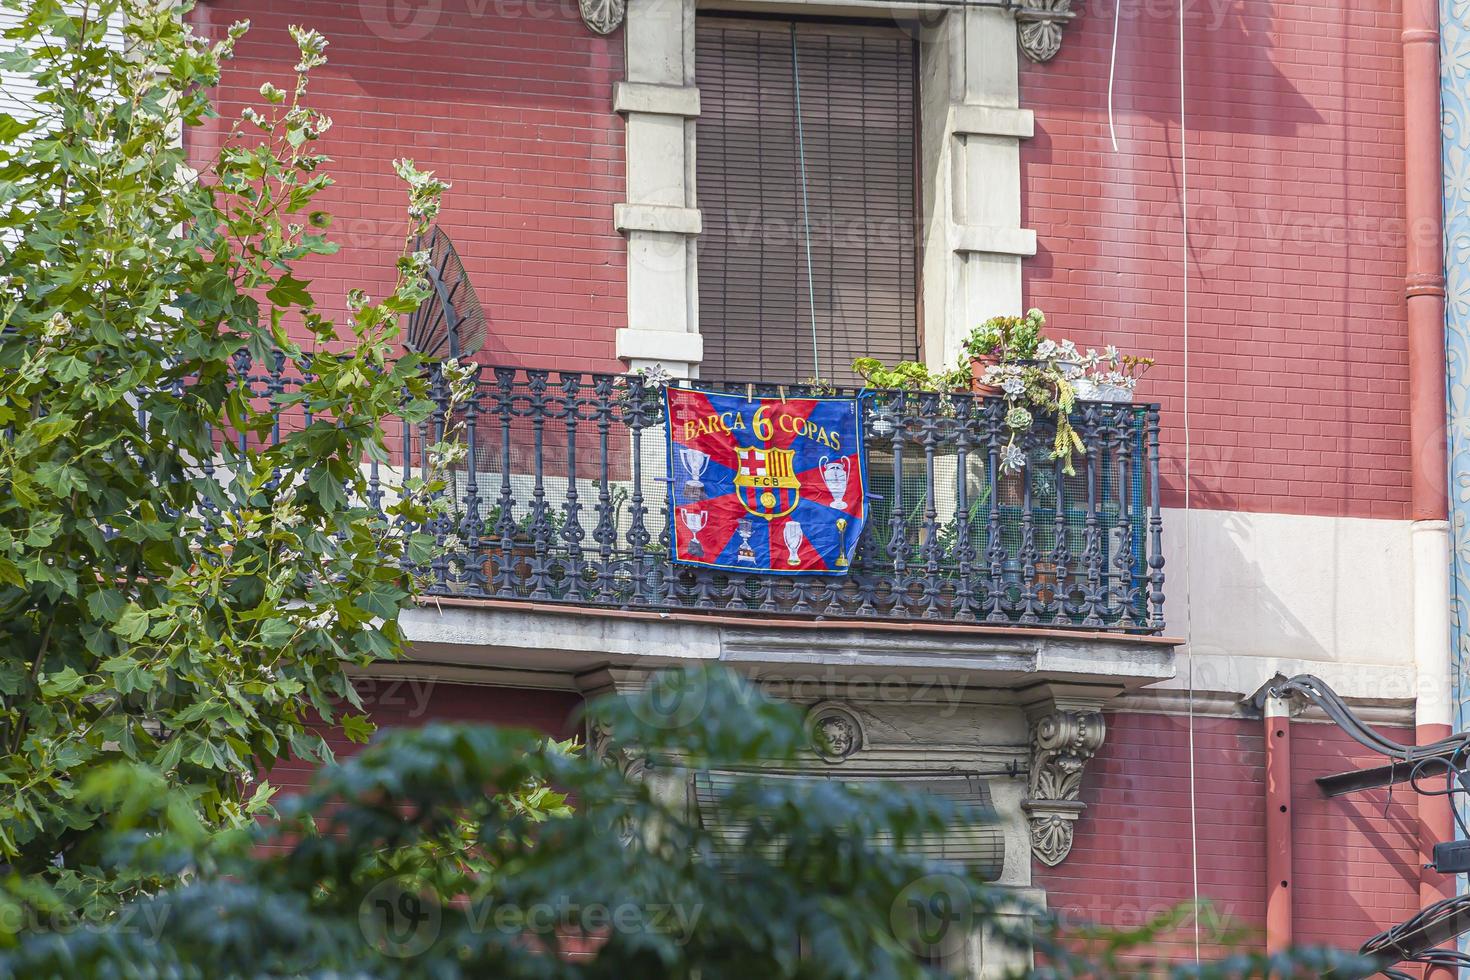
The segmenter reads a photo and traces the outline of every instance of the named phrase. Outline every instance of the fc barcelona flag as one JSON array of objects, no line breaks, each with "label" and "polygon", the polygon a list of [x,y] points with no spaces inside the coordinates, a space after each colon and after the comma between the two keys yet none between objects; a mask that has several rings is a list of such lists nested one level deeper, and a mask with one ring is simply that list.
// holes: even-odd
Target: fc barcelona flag
[{"label": "fc barcelona flag", "polygon": [[850,567],[866,517],[866,474],[856,398],[771,398],[667,387],[669,480],[677,562],[730,570],[782,574],[844,574]]}]

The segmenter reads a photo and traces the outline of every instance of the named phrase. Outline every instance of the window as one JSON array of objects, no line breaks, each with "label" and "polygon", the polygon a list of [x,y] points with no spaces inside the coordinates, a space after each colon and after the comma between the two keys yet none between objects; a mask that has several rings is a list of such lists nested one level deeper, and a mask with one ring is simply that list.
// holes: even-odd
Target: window
[{"label": "window", "polygon": [[[851,361],[869,355],[891,362],[918,356],[915,130],[916,126],[915,43],[896,28],[781,20],[700,17],[696,33],[696,78],[703,106],[697,124],[697,189],[705,228],[698,241],[699,319],[705,352],[699,375],[710,380],[792,383],[815,376],[840,383],[852,383]],[[810,288],[808,280],[808,228],[810,232]]]}]

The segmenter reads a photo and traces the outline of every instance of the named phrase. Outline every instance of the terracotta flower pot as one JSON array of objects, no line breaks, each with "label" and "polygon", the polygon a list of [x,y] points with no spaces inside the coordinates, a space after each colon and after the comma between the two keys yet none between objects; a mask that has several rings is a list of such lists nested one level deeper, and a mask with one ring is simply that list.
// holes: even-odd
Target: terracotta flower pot
[{"label": "terracotta flower pot", "polygon": [[993,396],[1001,393],[1001,389],[997,386],[983,383],[982,378],[988,368],[999,364],[999,357],[994,354],[971,357],[970,364],[972,379],[972,389],[975,394],[983,396]]}]

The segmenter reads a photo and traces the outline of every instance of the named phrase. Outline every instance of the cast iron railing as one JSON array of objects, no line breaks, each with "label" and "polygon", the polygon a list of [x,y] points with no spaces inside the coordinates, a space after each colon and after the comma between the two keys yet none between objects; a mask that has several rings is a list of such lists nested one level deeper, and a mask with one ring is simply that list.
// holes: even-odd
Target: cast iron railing
[{"label": "cast iron railing", "polygon": [[[925,620],[1155,632],[1163,630],[1163,566],[1159,496],[1159,413],[1153,404],[1082,403],[1071,419],[1089,451],[1075,458],[1075,475],[1049,456],[1054,431],[1040,420],[1021,443],[1029,462],[1019,474],[1002,473],[999,454],[1007,439],[1003,401],[966,395],[876,391],[860,403],[868,456],[870,514],[853,566],[845,576],[780,576],[721,571],[672,563],[662,390],[638,377],[489,367],[480,369],[473,397],[451,412],[442,385],[435,384],[436,413],[419,425],[403,425],[397,462],[414,471],[448,425],[460,424],[469,460],[451,474],[448,509],[429,529],[441,546],[426,572],[433,594],[625,609],[679,610],[835,619]],[[798,398],[812,389],[757,384],[717,386],[732,392]],[[262,375],[252,381],[260,391],[280,383]]]}]

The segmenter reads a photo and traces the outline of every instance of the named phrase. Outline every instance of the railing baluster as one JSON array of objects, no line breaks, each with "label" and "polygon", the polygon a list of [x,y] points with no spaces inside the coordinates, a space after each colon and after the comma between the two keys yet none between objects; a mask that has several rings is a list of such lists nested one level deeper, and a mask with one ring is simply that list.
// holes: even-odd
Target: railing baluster
[{"label": "railing baluster", "polygon": [[903,489],[904,442],[907,436],[907,394],[901,391],[892,394],[895,409],[892,419],[892,472],[893,500],[890,515],[890,533],[886,552],[891,562],[894,597],[893,616],[904,617],[908,616],[910,599],[907,572],[909,551],[907,521]]},{"label": "railing baluster", "polygon": [[518,568],[514,547],[516,524],[514,515],[515,497],[511,481],[512,459],[512,426],[517,368],[496,368],[494,372],[496,384],[496,400],[495,409],[500,421],[500,449],[501,485],[496,507],[493,529],[497,541],[496,556],[497,565],[494,584],[495,595],[508,598],[519,597]]},{"label": "railing baluster", "polygon": [[[431,587],[438,591],[447,591],[450,578],[450,556],[446,554],[445,544],[448,535],[459,526],[455,513],[458,503],[452,498],[453,490],[451,486],[434,493],[434,498],[442,502],[447,495],[449,505],[446,511],[441,511],[431,518],[430,529],[435,539],[436,547],[430,563]],[[428,423],[433,434],[432,441],[438,443],[443,441],[447,424],[448,406],[450,396],[447,382],[442,371],[436,368],[431,375],[430,397],[434,407]],[[426,454],[424,472],[427,477],[429,470]],[[429,437],[423,450],[428,453]]]},{"label": "railing baluster", "polygon": [[563,595],[585,601],[587,588],[582,547],[585,534],[580,518],[577,459],[578,424],[581,418],[583,377],[576,373],[562,373],[561,378],[562,417],[565,421],[567,456],[567,489],[564,505],[561,537],[567,548],[567,558],[562,571],[567,578]]},{"label": "railing baluster", "polygon": [[1019,621],[1026,625],[1036,625],[1040,620],[1037,611],[1038,600],[1037,581],[1039,550],[1037,545],[1034,512],[1034,483],[1045,470],[1033,460],[1037,453],[1034,430],[1028,430],[1024,435],[1025,465],[1020,475],[1022,492],[1021,509],[1021,540],[1016,563],[1019,570]]},{"label": "railing baluster", "polygon": [[1118,517],[1114,535],[1115,554],[1112,561],[1115,586],[1113,593],[1116,603],[1117,623],[1108,625],[1126,626],[1140,618],[1136,609],[1136,588],[1134,584],[1134,559],[1132,509],[1133,487],[1133,443],[1132,406],[1114,406],[1112,431],[1116,436],[1118,474],[1116,488],[1118,499]]},{"label": "railing baluster", "polygon": [[1086,455],[1087,505],[1085,523],[1083,560],[1086,572],[1086,586],[1082,602],[1086,611],[1082,625],[1097,627],[1103,626],[1103,570],[1104,552],[1099,508],[1100,504],[1101,455],[1105,450],[1097,438],[1102,426],[1095,425],[1088,430],[1093,442]]},{"label": "railing baluster", "polygon": [[938,395],[927,394],[920,399],[920,420],[924,457],[925,496],[924,507],[924,544],[923,553],[925,572],[922,588],[923,619],[941,619],[942,573],[940,561],[942,555],[939,531],[935,462],[937,445],[942,433],[941,427],[945,424]]},{"label": "railing baluster", "polygon": [[1052,596],[1041,605],[1046,621],[1064,625],[1067,618],[1066,604],[1070,588],[1068,580],[1072,558],[1070,550],[1070,529],[1066,506],[1066,477],[1063,461],[1059,458],[1054,461],[1053,476],[1055,487],[1053,526],[1053,548],[1048,558],[1053,568]]},{"label": "railing baluster", "polygon": [[542,370],[527,370],[529,401],[523,413],[531,419],[533,442],[532,451],[533,483],[529,511],[532,551],[531,570],[532,600],[550,599],[550,560],[549,556],[552,531],[549,508],[546,501],[545,484],[545,424],[547,419],[549,401],[547,396],[549,372]]},{"label": "railing baluster", "polygon": [[594,415],[596,421],[599,447],[597,517],[593,538],[599,546],[592,595],[603,602],[617,602],[612,573],[612,554],[619,534],[614,511],[614,502],[609,459],[609,437],[614,411],[614,379],[611,375],[601,374],[593,377]]},{"label": "railing baluster", "polygon": [[1160,419],[1158,406],[1148,406],[1147,411],[1148,466],[1149,500],[1149,547],[1148,566],[1150,570],[1150,598],[1151,608],[1148,625],[1151,630],[1162,631],[1164,627],[1164,560],[1162,542],[1162,515],[1160,501],[1159,471],[1160,467]]},{"label": "railing baluster", "polygon": [[632,486],[630,500],[630,527],[627,538],[632,551],[633,589],[632,604],[636,606],[648,606],[655,590],[650,587],[651,565],[647,549],[652,537],[646,527],[646,509],[642,479],[642,442],[645,423],[644,410],[646,387],[642,376],[632,375],[627,378],[626,394],[627,402],[624,408],[624,419],[631,432],[632,452]]},{"label": "railing baluster", "polygon": [[986,622],[1003,623],[1008,619],[1004,606],[1006,585],[1004,576],[1007,553],[1003,540],[1001,514],[999,501],[1003,476],[1000,467],[1000,451],[1005,438],[1001,419],[1005,403],[998,399],[987,399],[984,416],[986,428],[985,442],[988,452],[987,468],[990,491],[990,505],[987,523],[987,548],[986,555],[990,576],[986,605]]},{"label": "railing baluster", "polygon": [[970,519],[969,474],[969,455],[975,409],[982,404],[980,399],[966,394],[956,396],[955,412],[956,448],[956,480],[955,549],[951,557],[957,566],[954,615],[956,619],[967,620],[976,616],[974,584],[972,578],[975,556]]},{"label": "railing baluster", "polygon": [[467,591],[474,595],[482,595],[488,592],[484,570],[485,559],[482,546],[485,528],[483,519],[478,470],[479,464],[479,419],[481,411],[480,366],[474,365],[471,380],[472,386],[464,407],[464,422],[467,476],[464,503],[464,517],[459,533],[463,543],[465,557],[462,575]]}]

